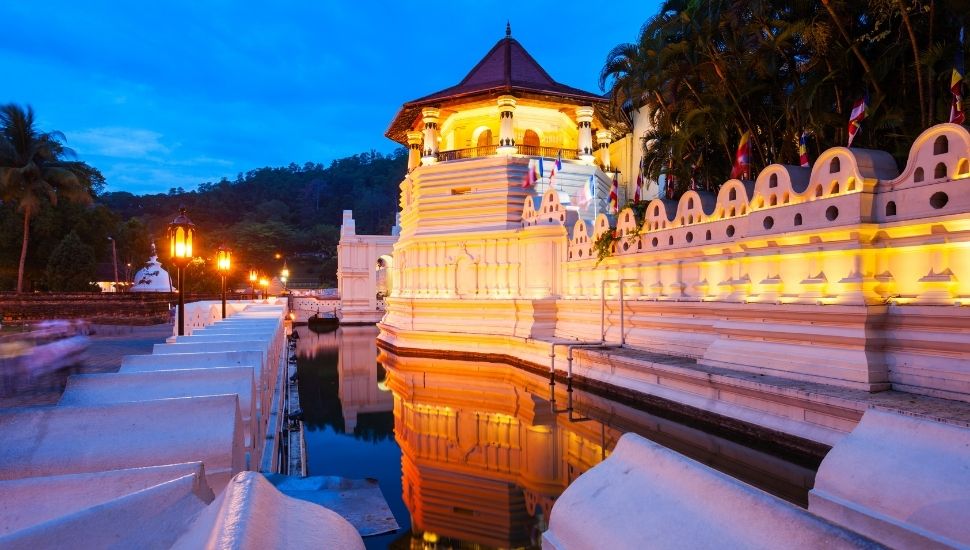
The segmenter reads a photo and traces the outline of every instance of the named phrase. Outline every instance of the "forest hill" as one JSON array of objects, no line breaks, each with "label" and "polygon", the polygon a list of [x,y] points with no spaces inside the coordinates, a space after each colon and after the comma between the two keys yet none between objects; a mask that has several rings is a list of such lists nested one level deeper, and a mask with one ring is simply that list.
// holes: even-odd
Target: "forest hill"
[{"label": "forest hill", "polygon": [[[201,240],[200,255],[206,259],[221,243],[233,248],[235,266],[232,283],[242,283],[250,266],[268,273],[280,268],[274,254],[320,253],[328,258],[319,276],[321,284],[335,284],[335,255],[342,210],[353,208],[359,229],[368,233],[388,233],[394,224],[400,176],[406,169],[406,150],[400,149],[386,155],[372,151],[333,161],[328,167],[318,163],[252,170],[231,180],[200,184],[197,191],[170,190],[169,194],[135,195],[124,191],[98,194],[92,207],[65,203],[46,209],[31,222],[31,246],[28,252],[25,278],[33,290],[88,290],[85,283],[93,281],[97,264],[112,262],[109,236],[116,238],[119,266],[123,275],[126,264],[131,263],[135,271],[147,259],[151,240],[163,241],[165,226],[183,204],[198,227]],[[12,205],[2,204],[0,214],[0,290],[13,290],[23,233]],[[188,292],[218,289],[218,277],[205,261],[190,267]],[[77,270],[79,276],[68,282],[56,275],[70,269]]]}]

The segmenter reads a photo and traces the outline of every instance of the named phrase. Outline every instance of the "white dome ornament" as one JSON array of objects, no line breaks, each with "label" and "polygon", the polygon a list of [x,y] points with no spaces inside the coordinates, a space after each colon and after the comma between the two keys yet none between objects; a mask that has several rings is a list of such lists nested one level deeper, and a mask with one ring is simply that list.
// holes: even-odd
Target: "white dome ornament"
[{"label": "white dome ornament", "polygon": [[171,279],[169,273],[162,268],[157,256],[156,245],[152,241],[151,250],[151,255],[144,267],[135,274],[132,287],[129,292],[173,292],[176,290],[172,285]]}]

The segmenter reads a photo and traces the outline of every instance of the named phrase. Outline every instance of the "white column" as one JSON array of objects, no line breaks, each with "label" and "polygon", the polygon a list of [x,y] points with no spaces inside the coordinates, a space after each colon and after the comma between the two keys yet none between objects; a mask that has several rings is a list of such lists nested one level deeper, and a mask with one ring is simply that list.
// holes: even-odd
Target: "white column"
[{"label": "white column", "polygon": [[604,167],[604,171],[608,172],[611,167],[611,162],[609,148],[612,136],[610,132],[606,130],[599,130],[596,135],[601,153],[601,159]]},{"label": "white column", "polygon": [[580,160],[591,165],[594,159],[593,152],[594,152],[592,138],[592,122],[594,111],[592,106],[584,106],[576,109],[577,120],[579,133],[578,146],[578,155]]},{"label": "white column", "polygon": [[514,129],[513,114],[515,109],[516,99],[512,96],[508,95],[504,95],[499,97],[497,101],[500,114],[500,126],[499,139],[497,153],[503,155],[511,155],[516,153],[516,149],[514,137]]},{"label": "white column", "polygon": [[422,165],[428,165],[433,164],[437,161],[438,145],[438,122],[441,110],[431,107],[422,108],[422,115],[424,123],[424,129],[423,133],[424,139],[422,157]]},{"label": "white column", "polygon": [[407,131],[408,157],[408,172],[410,172],[420,164],[421,158],[421,152],[424,134],[422,131]]}]

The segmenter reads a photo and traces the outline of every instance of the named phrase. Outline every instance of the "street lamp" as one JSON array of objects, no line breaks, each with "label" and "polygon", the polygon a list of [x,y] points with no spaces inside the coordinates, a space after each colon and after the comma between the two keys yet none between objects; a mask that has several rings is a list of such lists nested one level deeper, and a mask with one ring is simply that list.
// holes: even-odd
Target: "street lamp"
[{"label": "street lamp", "polygon": [[265,278],[261,278],[259,282],[259,284],[262,289],[262,298],[265,300],[268,296],[268,291],[269,281]]},{"label": "street lamp", "polygon": [[255,295],[256,291],[255,289],[258,277],[257,269],[252,268],[249,273],[249,279],[251,291],[253,295],[253,299],[255,299]]},{"label": "street lamp", "polygon": [[119,287],[118,272],[118,268],[116,248],[116,242],[113,237],[109,236],[108,239],[112,245],[113,260],[114,278],[114,284],[115,292],[120,292]]},{"label": "street lamp", "polygon": [[185,207],[180,207],[178,216],[169,224],[167,234],[170,246],[170,259],[177,268],[177,283],[179,296],[178,309],[178,336],[184,336],[184,297],[185,291],[184,270],[192,259],[193,255],[193,243],[196,231],[195,226],[187,216]]},{"label": "street lamp", "polygon": [[284,261],[284,265],[280,273],[281,277],[280,279],[283,285],[283,291],[285,295],[287,281],[290,275],[290,272],[285,262]]},{"label": "street lamp", "polygon": [[222,311],[222,318],[226,319],[226,279],[231,267],[231,253],[230,249],[224,246],[220,246],[217,252],[217,268],[221,276],[221,289]]}]

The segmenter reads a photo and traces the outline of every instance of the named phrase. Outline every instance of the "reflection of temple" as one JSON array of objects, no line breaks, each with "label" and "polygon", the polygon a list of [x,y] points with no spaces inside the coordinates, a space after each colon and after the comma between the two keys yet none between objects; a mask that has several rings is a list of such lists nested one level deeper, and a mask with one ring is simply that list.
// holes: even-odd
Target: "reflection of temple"
[{"label": "reflection of temple", "polygon": [[[384,369],[376,360],[377,355],[376,342],[377,329],[372,326],[342,326],[338,330],[320,333],[304,328],[299,329],[300,343],[298,354],[308,369],[301,376],[315,376],[332,380],[334,364],[336,364],[336,384],[333,391],[328,389],[334,386],[319,384],[315,385],[325,407],[335,407],[338,400],[345,434],[353,434],[358,426],[358,415],[391,412],[393,403],[392,396],[384,382]],[[314,419],[323,418],[339,431],[340,420],[326,413],[311,414]],[[305,405],[311,408],[315,405],[304,395]],[[372,422],[363,428],[373,428]],[[337,395],[328,394],[335,390]]]},{"label": "reflection of temple", "polygon": [[376,345],[377,328],[370,326],[342,326],[336,333],[340,348],[338,363],[339,397],[343,414],[346,433],[353,433],[357,423],[358,414],[388,412],[392,410],[393,404],[392,394],[386,388],[383,382],[384,370],[376,361],[377,352]]},{"label": "reflection of temple", "polygon": [[633,430],[664,445],[789,500],[803,503],[815,472],[724,439],[584,392],[575,392],[575,411],[563,412],[567,402],[565,387],[556,385],[556,413],[550,405],[548,380],[503,364],[402,357],[383,351],[379,358],[388,371],[388,385],[394,393],[395,436],[402,449],[403,498],[411,513],[414,533],[433,533],[435,537],[503,547],[537,546],[554,501],[570,482],[607,456],[622,433]]}]

